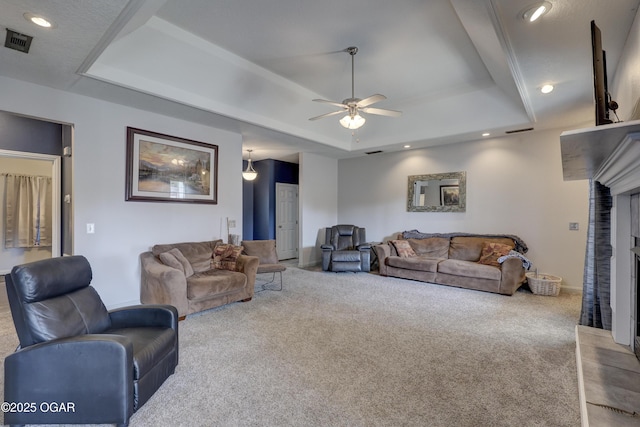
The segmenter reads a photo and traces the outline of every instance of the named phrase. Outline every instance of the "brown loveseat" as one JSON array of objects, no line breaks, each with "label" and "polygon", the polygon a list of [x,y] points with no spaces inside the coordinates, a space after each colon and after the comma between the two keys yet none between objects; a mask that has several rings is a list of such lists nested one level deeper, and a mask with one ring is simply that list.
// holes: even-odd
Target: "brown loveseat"
[{"label": "brown loveseat", "polygon": [[[525,266],[529,266],[529,261],[521,255],[527,251],[526,244],[516,236],[504,235],[482,235],[462,233],[440,234],[424,234],[414,230],[400,234],[397,239],[374,247],[378,260],[381,275],[492,292],[512,296],[525,280]],[[500,262],[496,261],[504,255],[507,257]],[[402,249],[410,247],[408,251]]]},{"label": "brown loveseat", "polygon": [[259,261],[257,257],[241,255],[234,259],[235,266],[223,266],[231,269],[215,268],[213,261],[214,250],[222,244],[222,240],[155,245],[150,252],[141,253],[141,302],[147,304],[169,304],[176,307],[181,318],[190,314],[237,301],[250,301],[254,294],[255,279]]}]

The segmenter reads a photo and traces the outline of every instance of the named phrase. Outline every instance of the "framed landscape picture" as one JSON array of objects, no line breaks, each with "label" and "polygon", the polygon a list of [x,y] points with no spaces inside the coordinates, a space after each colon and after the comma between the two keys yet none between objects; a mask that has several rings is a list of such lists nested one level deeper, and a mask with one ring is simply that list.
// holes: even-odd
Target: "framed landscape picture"
[{"label": "framed landscape picture", "polygon": [[217,204],[217,168],[218,146],[134,128],[127,127],[126,156],[126,180],[125,201],[177,202]]},{"label": "framed landscape picture", "polygon": [[459,203],[459,185],[444,185],[440,186],[441,200],[441,206],[457,206]]}]

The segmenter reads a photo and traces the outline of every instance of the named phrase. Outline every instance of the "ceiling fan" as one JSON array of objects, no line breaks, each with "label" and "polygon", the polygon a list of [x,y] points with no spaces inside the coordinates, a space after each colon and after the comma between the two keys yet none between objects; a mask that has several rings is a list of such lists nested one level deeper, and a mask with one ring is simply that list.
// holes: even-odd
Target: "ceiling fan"
[{"label": "ceiling fan", "polygon": [[343,50],[351,55],[352,63],[352,92],[351,97],[342,101],[342,103],[320,99],[312,99],[316,102],[325,103],[339,107],[339,110],[313,117],[308,120],[312,121],[331,116],[342,114],[347,114],[339,121],[342,126],[349,129],[358,129],[365,123],[366,119],[359,114],[360,112],[370,114],[397,117],[403,114],[399,111],[369,107],[371,105],[387,98],[383,95],[379,94],[375,94],[363,99],[355,98],[354,91],[354,56],[358,51],[358,47],[349,47]]}]

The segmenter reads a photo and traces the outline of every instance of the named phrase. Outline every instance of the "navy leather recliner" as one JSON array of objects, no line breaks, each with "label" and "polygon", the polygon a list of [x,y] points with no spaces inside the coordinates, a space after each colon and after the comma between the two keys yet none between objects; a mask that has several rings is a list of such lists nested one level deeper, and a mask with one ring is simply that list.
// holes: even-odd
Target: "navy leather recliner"
[{"label": "navy leather recliner", "polygon": [[166,305],[142,305],[107,311],[96,290],[91,285],[92,269],[84,256],[70,256],[43,260],[14,267],[5,277],[9,302],[20,345],[16,351],[5,359],[4,401],[23,405],[21,410],[4,412],[4,422],[11,425],[34,424],[114,424],[126,426],[133,413],[142,406],[174,371],[178,363],[178,313],[174,306]]}]

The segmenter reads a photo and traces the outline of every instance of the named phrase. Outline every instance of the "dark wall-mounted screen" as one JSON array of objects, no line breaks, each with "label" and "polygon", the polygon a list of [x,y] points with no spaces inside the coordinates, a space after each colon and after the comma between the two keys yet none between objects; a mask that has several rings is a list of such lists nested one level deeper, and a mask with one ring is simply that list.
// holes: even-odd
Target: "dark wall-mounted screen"
[{"label": "dark wall-mounted screen", "polygon": [[595,103],[595,117],[596,125],[600,125],[612,123],[609,118],[608,99],[608,87],[606,68],[606,54],[602,48],[601,32],[595,23],[595,21],[591,21],[591,34],[593,62],[594,93]]}]

